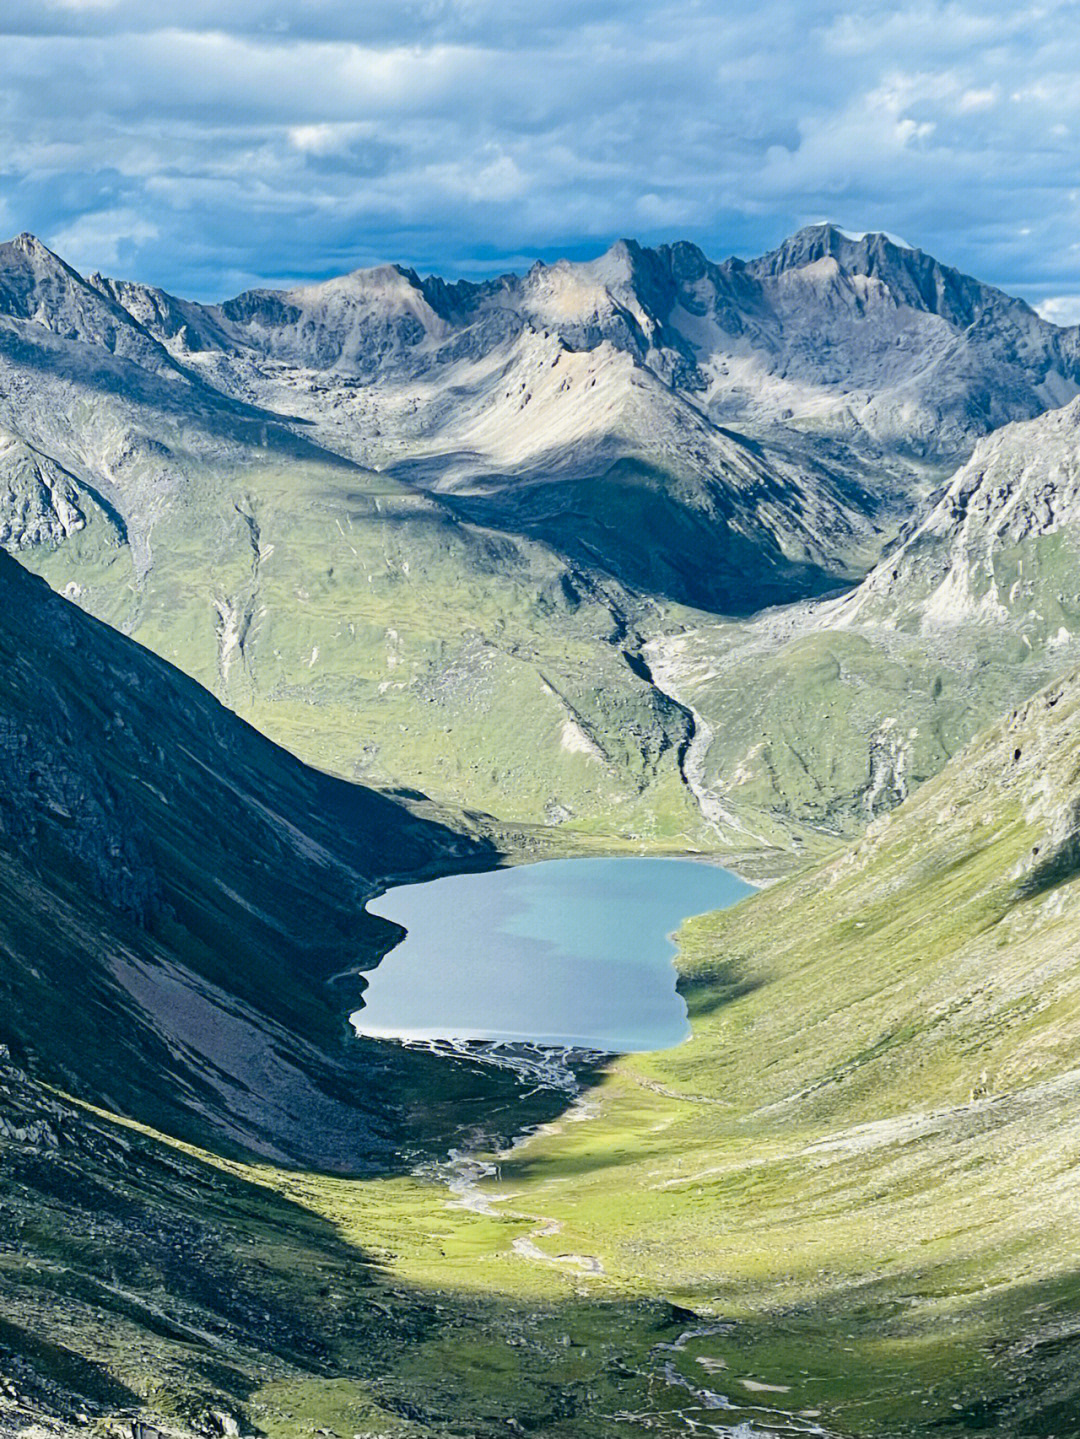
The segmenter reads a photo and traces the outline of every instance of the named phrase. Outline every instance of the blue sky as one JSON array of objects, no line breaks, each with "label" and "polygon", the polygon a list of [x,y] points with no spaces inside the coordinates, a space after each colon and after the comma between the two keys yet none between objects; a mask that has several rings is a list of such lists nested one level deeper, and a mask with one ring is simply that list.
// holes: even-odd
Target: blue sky
[{"label": "blue sky", "polygon": [[945,260],[1044,305],[1053,318],[1080,319],[1080,2],[840,4],[806,0],[759,0],[755,3],[565,0],[172,0],[4,0],[0,22],[0,233],[33,230],[77,266],[152,281],[182,294],[216,299],[251,284],[320,277],[388,258],[453,275],[487,274],[542,258],[592,256],[621,234],[651,243],[688,237],[714,256],[759,253],[802,224],[828,217],[852,229],[887,228]]}]

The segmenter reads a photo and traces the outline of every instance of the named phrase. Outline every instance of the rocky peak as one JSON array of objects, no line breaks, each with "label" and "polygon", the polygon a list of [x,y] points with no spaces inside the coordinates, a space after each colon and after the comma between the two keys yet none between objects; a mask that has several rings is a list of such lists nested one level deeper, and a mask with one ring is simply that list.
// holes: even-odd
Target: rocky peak
[{"label": "rocky peak", "polygon": [[[28,256],[37,255],[50,256],[55,260],[59,260],[33,233],[23,231],[7,244],[18,251]],[[0,250],[7,247],[0,245]]]},{"label": "rocky peak", "polygon": [[0,245],[0,316],[40,326],[64,340],[93,345],[125,358],[132,359],[147,369],[177,377],[177,367],[163,347],[148,333],[130,311],[104,287],[97,288],[32,235],[24,232],[11,241]]},{"label": "rocky peak", "polygon": [[988,309],[1004,306],[1031,313],[1026,304],[942,264],[923,251],[906,246],[884,232],[870,231],[856,236],[831,223],[806,226],[775,249],[744,267],[762,282],[805,269],[826,259],[833,260],[841,274],[878,280],[898,304],[939,317],[962,329],[976,323]]},{"label": "rocky peak", "polygon": [[66,290],[76,288],[84,283],[75,271],[30,233],[24,232],[10,241],[0,244],[0,312],[21,319],[38,319],[50,300],[58,299]]}]

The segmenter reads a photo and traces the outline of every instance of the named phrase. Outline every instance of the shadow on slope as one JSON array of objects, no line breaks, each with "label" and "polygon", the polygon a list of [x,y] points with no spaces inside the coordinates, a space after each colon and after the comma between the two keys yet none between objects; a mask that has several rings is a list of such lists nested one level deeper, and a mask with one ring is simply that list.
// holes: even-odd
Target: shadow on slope
[{"label": "shadow on slope", "polygon": [[[444,1210],[438,1189],[292,1175],[218,1161],[48,1095],[0,1060],[0,1092],[25,1132],[22,1140],[2,1138],[3,1178],[0,1358],[9,1381],[0,1394],[0,1427],[14,1415],[163,1421],[185,1432],[220,1432],[223,1415],[236,1419],[243,1433],[291,1439],[314,1432],[405,1436],[539,1434],[557,1439],[608,1439],[611,1433],[691,1433],[719,1419],[746,1432],[891,1437],[945,1430],[1047,1439],[1077,1432],[1077,1277],[992,1284],[965,1294],[948,1262],[894,1263],[855,1282],[828,1268],[829,1235],[811,1253],[776,1257],[777,1281],[738,1293],[712,1277],[674,1291],[591,1283],[508,1253],[523,1223]],[[806,1283],[801,1302],[791,1303],[785,1267]],[[25,1138],[36,1116],[49,1132]]]},{"label": "shadow on slope", "polygon": [[180,672],[54,594],[5,555],[0,555],[0,656],[5,682],[0,705],[0,989],[3,1038],[31,1057],[39,1072],[79,1094],[186,1138],[339,1168],[395,1163],[407,1116],[442,1133],[512,1088],[510,1080],[356,1039],[345,1021],[359,991],[326,982],[343,971],[372,966],[400,936],[396,927],[365,912],[364,903],[390,881],[498,864],[497,842],[478,830],[463,832],[409,804],[311,770],[250,728]]},{"label": "shadow on slope", "polygon": [[[483,493],[436,492],[441,502],[472,523],[541,541],[574,564],[610,576],[637,592],[720,615],[744,617],[766,608],[835,591],[859,577],[839,559],[831,568],[813,557],[823,548],[811,531],[785,548],[769,520],[769,511],[785,505],[784,528],[795,532],[803,526],[798,497],[762,483],[759,489],[734,496],[727,485],[682,480],[651,461],[622,458],[598,476],[545,480],[510,479],[500,488],[498,477],[485,478]],[[802,547],[802,558],[789,552]]]}]

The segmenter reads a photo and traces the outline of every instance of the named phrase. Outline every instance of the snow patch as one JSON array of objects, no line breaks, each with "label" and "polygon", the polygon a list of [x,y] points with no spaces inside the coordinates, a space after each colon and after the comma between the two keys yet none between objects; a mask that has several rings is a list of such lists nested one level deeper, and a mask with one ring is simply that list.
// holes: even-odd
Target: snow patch
[{"label": "snow patch", "polygon": [[879,235],[898,248],[913,251],[915,247],[894,233],[882,230],[867,230],[859,232],[850,231],[840,226],[833,226],[837,231],[846,238],[855,242],[860,242],[865,239],[875,237]]}]

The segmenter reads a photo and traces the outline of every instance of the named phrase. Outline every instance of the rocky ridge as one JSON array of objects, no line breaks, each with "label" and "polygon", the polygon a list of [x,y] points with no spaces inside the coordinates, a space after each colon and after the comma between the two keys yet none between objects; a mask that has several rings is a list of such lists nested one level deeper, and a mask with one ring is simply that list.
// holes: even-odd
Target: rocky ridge
[{"label": "rocky ridge", "polygon": [[[759,260],[711,262],[691,244],[647,249],[627,240],[588,264],[559,263],[481,283],[451,283],[392,265],[278,292],[257,290],[209,307],[128,282],[80,276],[28,236],[0,251],[0,531],[57,588],[176,661],[243,713],[317,763],[537,823],[614,827],[637,840],[698,843],[704,829],[688,810],[711,788],[705,810],[755,809],[754,842],[789,822],[841,828],[901,797],[990,716],[976,665],[946,653],[954,638],[888,620],[883,565],[852,610],[820,605],[752,621],[764,607],[803,601],[861,580],[922,519],[927,497],[988,431],[1068,405],[1078,389],[1078,332],[1049,325],[1027,306],[879,233],[855,238],[829,225],[809,227]],[[908,701],[849,723],[818,758],[766,760],[772,741],[772,691],[789,683],[777,666],[750,690],[723,677],[737,654],[773,653],[785,634],[819,650],[864,612],[871,591],[879,596],[870,647],[890,693],[899,683],[893,658],[878,664],[886,629],[902,663],[959,673],[945,721],[924,727]],[[656,684],[644,653],[665,641],[697,653],[689,686]],[[1049,674],[1011,665],[1029,641],[1012,628],[1005,691],[1017,700]],[[922,526],[897,563],[925,563],[932,531]],[[1067,647],[1073,621],[1063,612],[1044,640]],[[724,621],[701,630],[702,610]]]},{"label": "rocky ridge", "polygon": [[1080,402],[1074,401],[1033,420],[1005,425],[984,438],[906,539],[845,596],[769,612],[741,626],[711,626],[657,642],[657,664],[669,677],[669,690],[701,715],[712,736],[700,779],[709,802],[757,827],[784,806],[809,824],[851,834],[912,792],[994,717],[1003,701],[1015,703],[1080,658]]}]

